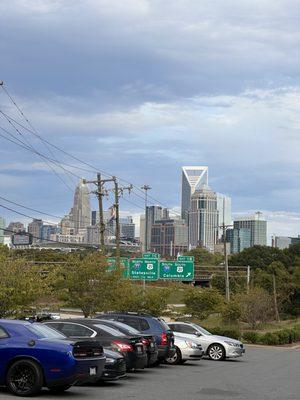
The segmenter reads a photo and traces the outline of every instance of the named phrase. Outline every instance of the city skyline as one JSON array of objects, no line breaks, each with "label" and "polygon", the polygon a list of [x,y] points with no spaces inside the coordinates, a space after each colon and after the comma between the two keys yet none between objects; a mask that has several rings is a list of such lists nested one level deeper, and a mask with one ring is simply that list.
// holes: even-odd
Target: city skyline
[{"label": "city skyline", "polygon": [[[68,5],[63,1],[43,1],[43,6],[33,1],[12,1],[0,4],[2,59],[1,78],[29,120],[42,137],[100,169],[141,186],[148,183],[151,187],[149,194],[180,213],[180,183],[178,172],[182,165],[209,165],[211,188],[232,197],[234,214],[251,214],[259,209],[268,217],[269,235],[297,236],[300,229],[299,188],[300,168],[298,150],[300,145],[299,118],[300,88],[298,74],[300,63],[294,39],[299,31],[298,17],[300,6],[291,0],[263,1],[258,8],[249,0],[233,4],[229,2],[216,7],[213,2],[185,0],[176,4],[167,1],[160,4],[143,0],[125,0],[116,5],[90,0],[88,8],[82,0]],[[0,182],[7,198],[37,209],[43,205],[43,211],[56,215],[64,215],[74,194],[39,157],[1,138]],[[81,177],[95,180],[95,174],[76,169],[82,165],[53,149],[54,157],[73,166],[72,172]],[[0,106],[4,112],[26,125],[3,91],[0,90]],[[22,130],[23,135],[43,154],[51,155],[45,145],[27,131]],[[77,179],[54,166],[67,185],[73,189]],[[141,209],[122,201],[121,207],[137,218]],[[1,123],[5,129],[13,130],[2,116]],[[142,199],[135,197],[131,201],[143,207]],[[80,30],[74,22],[80,14]],[[0,215],[8,219],[9,213],[3,210]]]}]

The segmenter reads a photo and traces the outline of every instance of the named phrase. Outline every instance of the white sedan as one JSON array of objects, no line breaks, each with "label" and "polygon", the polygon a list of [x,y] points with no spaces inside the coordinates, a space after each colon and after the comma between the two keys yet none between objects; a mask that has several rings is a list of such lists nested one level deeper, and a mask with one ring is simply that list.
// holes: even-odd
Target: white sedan
[{"label": "white sedan", "polygon": [[174,340],[175,338],[174,345],[176,350],[175,354],[171,357],[165,359],[165,362],[172,365],[177,364],[182,364],[187,361],[196,361],[200,360],[203,356],[204,352],[201,345],[190,339],[186,337],[178,336],[174,333]]},{"label": "white sedan", "polygon": [[241,357],[245,352],[243,344],[238,340],[222,336],[214,335],[209,332],[197,324],[193,323],[185,322],[173,322],[168,324],[169,328],[173,331],[175,337],[187,338],[201,345],[204,351],[204,354],[214,361],[218,361],[222,360],[226,358],[234,358]]}]

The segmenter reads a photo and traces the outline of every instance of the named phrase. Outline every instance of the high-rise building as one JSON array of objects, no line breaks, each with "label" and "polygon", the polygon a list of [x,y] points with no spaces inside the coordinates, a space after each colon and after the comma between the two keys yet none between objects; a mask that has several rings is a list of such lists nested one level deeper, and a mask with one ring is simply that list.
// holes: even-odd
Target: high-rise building
[{"label": "high-rise building", "polygon": [[0,218],[0,244],[3,244],[4,243],[4,239],[5,225],[5,219],[1,217]]},{"label": "high-rise building", "polygon": [[153,205],[155,206],[147,206],[146,210],[145,229],[145,251],[147,251],[150,249],[151,237],[151,232],[152,226],[155,222],[156,221],[162,219],[163,213],[163,209],[161,206],[157,206]]},{"label": "high-rise building", "polygon": [[219,214],[219,225],[223,225],[223,223],[228,226],[232,223],[231,199],[232,198],[228,196],[220,193],[217,193],[217,207]]},{"label": "high-rise building", "polygon": [[129,217],[121,217],[120,220],[120,235],[121,237],[126,239],[133,240],[135,237],[135,223],[134,225],[132,216],[127,216]]},{"label": "high-rise building", "polygon": [[272,247],[274,247],[278,248],[282,250],[288,248],[292,245],[300,243],[300,235],[297,236],[299,237],[292,237],[278,236],[274,236],[272,239]]},{"label": "high-rise building", "polygon": [[42,241],[51,241],[52,234],[53,235],[55,235],[60,233],[60,228],[58,225],[54,225],[46,224],[41,226],[41,237]]},{"label": "high-rise building", "polygon": [[250,247],[257,245],[267,246],[267,221],[262,218],[262,213],[258,212],[254,214],[256,215],[235,218],[233,225],[234,229],[241,229],[245,228],[250,229],[251,234],[250,235]]},{"label": "high-rise building", "polygon": [[203,185],[208,185],[208,166],[183,166],[182,169],[182,184],[181,191],[182,189],[181,198],[181,215],[183,219],[188,220],[188,213],[191,207],[191,197],[195,192],[197,190]]},{"label": "high-rise building", "polygon": [[204,185],[195,191],[191,197],[191,208],[189,212],[189,245],[192,249],[198,246],[206,247],[209,251],[214,251],[214,246],[217,242],[218,238],[218,226],[219,224],[217,204],[217,195],[208,185]]},{"label": "high-rise building", "polygon": [[42,238],[41,233],[43,222],[41,219],[33,219],[33,221],[32,222],[28,224],[28,233],[32,235],[32,241],[33,243],[40,242]]},{"label": "high-rise building", "polygon": [[231,254],[238,253],[242,251],[247,248],[251,247],[251,229],[249,228],[241,228],[239,229],[227,229],[226,234],[226,242],[230,242],[230,252]]},{"label": "high-rise building", "polygon": [[5,235],[9,236],[13,234],[13,233],[22,232],[25,230],[24,224],[20,222],[10,222],[5,231]]},{"label": "high-rise building", "polygon": [[185,221],[181,219],[163,219],[155,221],[152,225],[151,232],[151,237],[150,250],[159,253],[163,256],[170,256],[175,257],[179,252],[182,253],[188,250],[188,227]]},{"label": "high-rise building", "polygon": [[91,213],[89,191],[88,186],[86,185],[82,179],[81,179],[75,190],[73,206],[70,212],[69,217],[70,222],[74,224],[74,234],[80,233],[90,225],[91,225]]}]

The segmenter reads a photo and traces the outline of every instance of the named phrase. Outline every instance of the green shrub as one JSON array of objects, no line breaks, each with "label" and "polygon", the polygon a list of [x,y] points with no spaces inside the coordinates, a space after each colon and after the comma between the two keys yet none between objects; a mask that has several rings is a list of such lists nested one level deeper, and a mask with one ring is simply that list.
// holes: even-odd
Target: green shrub
[{"label": "green shrub", "polygon": [[244,332],[242,337],[244,341],[245,341],[249,343],[258,343],[259,338],[259,334],[256,332]]},{"label": "green shrub", "polygon": [[212,328],[208,328],[207,330],[213,334],[215,335],[224,336],[235,339],[239,339],[241,336],[241,334],[238,328],[233,328],[227,327],[229,328],[223,327],[214,327]]},{"label": "green shrub", "polygon": [[298,325],[293,328],[286,329],[282,329],[277,331],[264,333],[261,334],[256,332],[245,332],[242,337],[246,342],[251,343],[258,344],[275,345],[279,345],[290,344],[296,342],[300,340],[300,325]]}]

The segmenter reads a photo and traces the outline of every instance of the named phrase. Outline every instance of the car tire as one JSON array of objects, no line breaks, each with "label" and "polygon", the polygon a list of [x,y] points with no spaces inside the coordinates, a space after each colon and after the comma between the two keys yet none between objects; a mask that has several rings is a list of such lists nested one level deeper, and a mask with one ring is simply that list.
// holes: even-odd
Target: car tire
[{"label": "car tire", "polygon": [[215,361],[219,361],[224,360],[226,355],[224,347],[220,344],[216,343],[210,345],[207,351],[207,354],[211,360]]},{"label": "car tire", "polygon": [[9,368],[6,378],[6,384],[10,392],[15,395],[25,397],[34,396],[38,394],[41,390],[43,385],[43,373],[41,368],[36,362],[26,359],[15,361]]},{"label": "car tire", "polygon": [[70,388],[73,385],[62,385],[58,386],[48,387],[49,391],[54,394],[57,394],[62,393]]},{"label": "car tire", "polygon": [[170,365],[174,365],[181,364],[182,362],[182,357],[180,349],[176,346],[175,347],[176,351],[174,355],[165,359],[165,362]]}]

